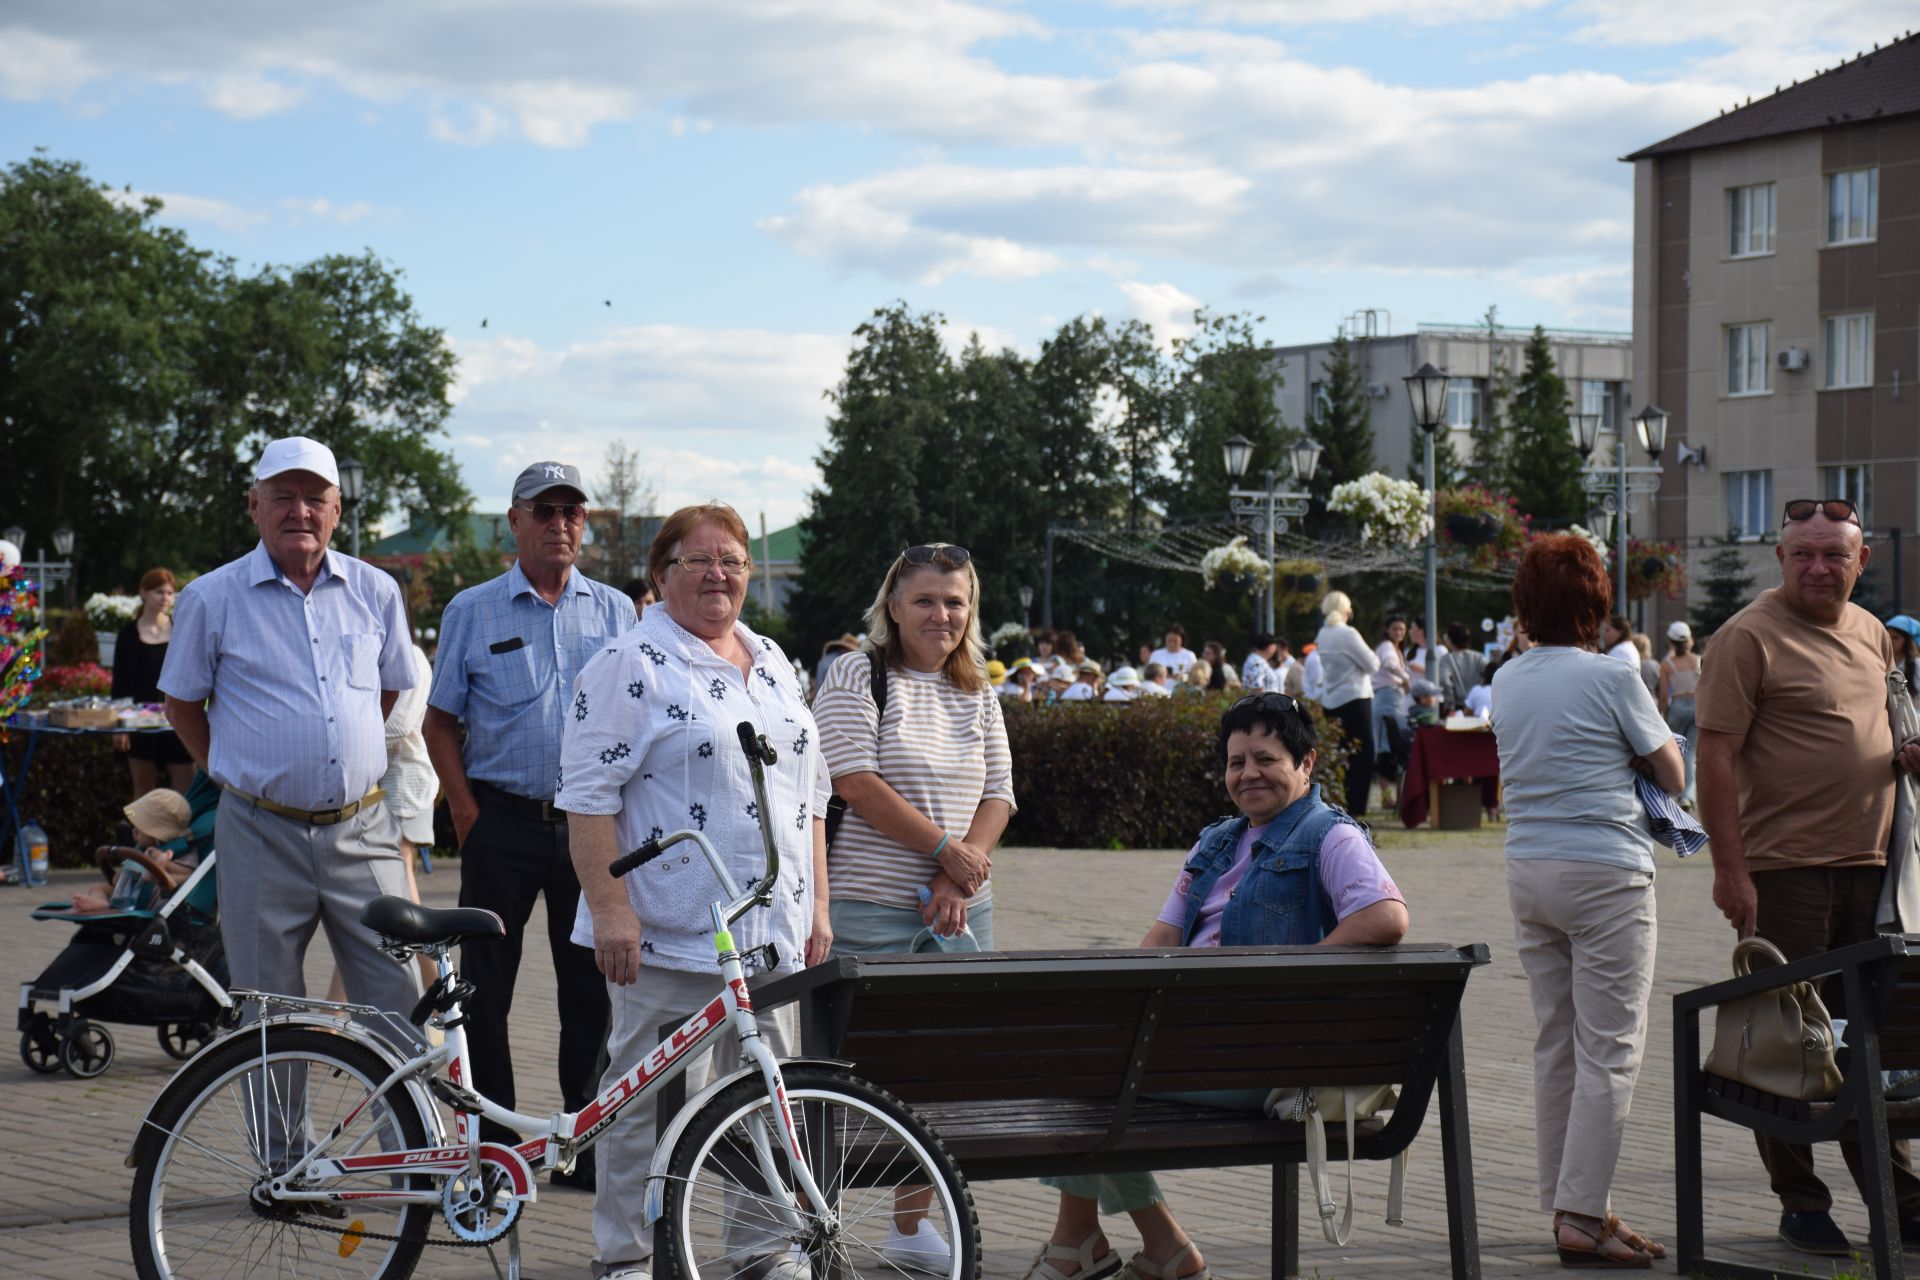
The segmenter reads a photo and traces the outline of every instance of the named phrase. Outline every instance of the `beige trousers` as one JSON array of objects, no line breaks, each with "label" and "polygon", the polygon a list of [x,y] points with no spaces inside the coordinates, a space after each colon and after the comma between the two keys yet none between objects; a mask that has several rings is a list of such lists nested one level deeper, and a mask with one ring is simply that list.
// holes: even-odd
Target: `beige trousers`
[{"label": "beige trousers", "polygon": [[1645,1043],[1657,932],[1653,875],[1620,867],[1565,859],[1509,859],[1506,874],[1519,958],[1527,975],[1538,1028],[1534,1055],[1537,1161],[1541,1209],[1602,1217],[1609,1211],[1609,1194]]}]

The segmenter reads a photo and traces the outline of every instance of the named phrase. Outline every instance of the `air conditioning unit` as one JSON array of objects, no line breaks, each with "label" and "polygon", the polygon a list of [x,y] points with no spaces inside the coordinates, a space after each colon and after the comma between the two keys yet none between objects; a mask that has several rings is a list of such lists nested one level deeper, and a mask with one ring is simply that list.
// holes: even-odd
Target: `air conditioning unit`
[{"label": "air conditioning unit", "polygon": [[1367,387],[1367,394],[1370,399],[1385,399],[1389,394],[1389,386],[1384,383],[1369,383]]},{"label": "air conditioning unit", "polygon": [[1805,349],[1796,347],[1784,347],[1776,353],[1777,368],[1787,371],[1802,371],[1808,366],[1809,356]]}]

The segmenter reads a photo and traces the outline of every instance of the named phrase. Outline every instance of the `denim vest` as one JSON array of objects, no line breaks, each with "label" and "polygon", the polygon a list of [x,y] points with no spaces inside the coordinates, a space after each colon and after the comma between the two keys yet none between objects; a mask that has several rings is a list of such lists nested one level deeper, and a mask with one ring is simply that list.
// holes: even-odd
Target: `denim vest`
[{"label": "denim vest", "polygon": [[[1337,922],[1333,906],[1319,879],[1319,852],[1326,837],[1336,824],[1362,826],[1346,813],[1322,801],[1318,784],[1277,816],[1253,846],[1251,867],[1228,899],[1221,920],[1221,945],[1241,946],[1319,943]],[[1216,882],[1232,865],[1236,848],[1249,822],[1242,816],[1220,821],[1205,829],[1183,869],[1193,877],[1186,896],[1187,913],[1180,944],[1191,945],[1201,909]]]}]

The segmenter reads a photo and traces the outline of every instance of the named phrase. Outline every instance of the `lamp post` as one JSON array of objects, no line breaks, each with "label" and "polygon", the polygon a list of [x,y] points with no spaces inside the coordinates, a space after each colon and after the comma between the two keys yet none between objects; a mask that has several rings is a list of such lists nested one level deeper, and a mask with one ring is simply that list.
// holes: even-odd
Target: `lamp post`
[{"label": "lamp post", "polygon": [[[1615,610],[1623,615],[1626,609],[1629,526],[1628,512],[1638,506],[1639,496],[1657,492],[1662,471],[1659,461],[1665,445],[1669,415],[1656,405],[1647,404],[1634,419],[1635,431],[1641,446],[1652,460],[1652,466],[1628,466],[1625,439],[1617,440],[1611,472],[1589,465],[1582,473],[1582,486],[1586,493],[1602,496],[1601,511],[1612,519],[1615,542]],[[1570,412],[1578,450],[1589,463],[1597,441],[1601,415]]]},{"label": "lamp post", "polygon": [[71,555],[74,545],[75,533],[69,526],[63,525],[53,530],[52,539],[56,553],[67,567],[68,571],[66,575],[67,585],[66,591],[68,608],[74,607],[74,579],[71,569]]},{"label": "lamp post", "polygon": [[1022,585],[1018,590],[1018,595],[1023,611],[1023,629],[1031,631],[1030,611],[1035,589],[1030,585]]},{"label": "lamp post", "polygon": [[360,503],[364,473],[364,464],[354,459],[349,458],[338,462],[341,494],[352,514],[351,539],[351,553],[357,559],[360,555]]},{"label": "lamp post", "polygon": [[[1283,491],[1278,488],[1276,471],[1269,466],[1264,473],[1263,490],[1229,489],[1233,517],[1264,531],[1269,580],[1264,596],[1264,631],[1270,634],[1276,630],[1274,577],[1276,573],[1276,537],[1287,532],[1290,519],[1306,515],[1311,495],[1306,491],[1316,471],[1323,447],[1309,439],[1293,446],[1289,454],[1297,490]],[[1243,480],[1254,449],[1253,442],[1238,433],[1223,443],[1223,460],[1231,481]]]},{"label": "lamp post", "polygon": [[54,531],[52,535],[56,552],[62,558],[58,561],[47,561],[44,548],[37,548],[35,557],[30,561],[25,554],[28,533],[22,526],[14,525],[7,528],[0,535],[21,551],[21,565],[38,584],[43,611],[49,602],[47,588],[49,584],[64,581],[68,582],[68,602],[72,606],[72,564],[69,557],[74,543],[74,532],[64,525]]},{"label": "lamp post", "polygon": [[1437,674],[1434,649],[1437,626],[1437,501],[1435,493],[1435,433],[1445,419],[1448,375],[1427,362],[1413,374],[1405,376],[1415,422],[1423,437],[1425,487],[1430,526],[1424,545],[1426,646],[1423,662],[1427,680],[1434,680]]}]

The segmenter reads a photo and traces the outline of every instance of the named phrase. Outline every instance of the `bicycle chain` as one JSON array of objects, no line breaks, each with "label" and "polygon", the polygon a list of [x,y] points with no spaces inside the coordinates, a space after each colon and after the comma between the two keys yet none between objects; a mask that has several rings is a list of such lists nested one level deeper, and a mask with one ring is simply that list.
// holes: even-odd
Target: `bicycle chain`
[{"label": "bicycle chain", "polygon": [[[370,1229],[347,1227],[334,1227],[312,1220],[309,1215],[261,1214],[266,1220],[287,1226],[292,1226],[344,1237],[349,1235],[368,1240],[376,1240],[395,1243],[404,1243],[403,1238],[395,1234],[377,1232]],[[421,1241],[423,1246],[472,1249],[489,1247],[501,1241],[466,1241],[453,1238],[441,1240],[428,1237]],[[433,1217],[438,1221],[439,1215]]]}]

